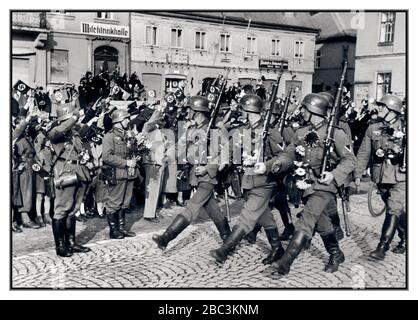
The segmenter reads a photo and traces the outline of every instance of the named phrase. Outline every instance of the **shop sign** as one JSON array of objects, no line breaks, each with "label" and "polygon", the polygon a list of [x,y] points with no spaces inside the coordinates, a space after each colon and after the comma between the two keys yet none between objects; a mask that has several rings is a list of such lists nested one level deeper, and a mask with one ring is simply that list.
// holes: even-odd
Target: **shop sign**
[{"label": "shop sign", "polygon": [[259,59],[259,68],[274,69],[280,69],[287,70],[288,68],[288,61],[286,60],[279,60],[263,59]]},{"label": "shop sign", "polygon": [[122,38],[130,38],[129,26],[103,24],[97,23],[81,22],[81,33],[86,34],[101,36],[107,37]]}]

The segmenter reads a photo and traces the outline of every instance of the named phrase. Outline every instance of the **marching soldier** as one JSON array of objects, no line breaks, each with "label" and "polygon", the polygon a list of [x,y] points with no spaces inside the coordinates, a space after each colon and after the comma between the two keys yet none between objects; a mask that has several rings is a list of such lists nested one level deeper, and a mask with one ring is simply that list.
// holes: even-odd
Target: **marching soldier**
[{"label": "marching soldier", "polygon": [[405,151],[403,144],[406,139],[403,129],[402,112],[402,100],[398,97],[391,94],[386,94],[378,103],[378,116],[381,121],[370,124],[360,147],[358,154],[358,165],[355,172],[355,183],[359,187],[361,176],[368,164],[370,159],[372,160],[372,179],[377,185],[387,209],[385,219],[383,224],[381,237],[376,249],[370,253],[371,257],[379,260],[383,260],[398,227],[400,231],[401,243],[391,251],[398,253],[406,252],[404,246],[406,233],[405,193],[406,189],[406,168],[403,167],[403,159]]},{"label": "marching soldier", "polygon": [[[294,226],[291,218],[291,214],[287,199],[287,190],[284,180],[286,176],[282,174],[276,177],[277,185],[274,191],[272,199],[270,200],[274,206],[279,212],[285,228],[283,232],[280,236],[280,240],[283,241],[289,240],[293,235],[294,231]],[[278,129],[280,117],[283,111],[283,107],[280,103],[276,102],[273,107],[271,119],[271,138],[268,142],[268,147],[272,150],[272,154],[277,154],[283,150],[285,146],[289,145],[291,142],[294,134],[292,128],[286,126],[283,130],[283,138],[278,131],[274,131]],[[248,242],[252,244],[256,242],[256,235],[261,229],[261,225],[256,224],[255,228],[245,237]]]},{"label": "marching soldier", "polygon": [[[214,196],[214,189],[218,183],[217,178],[218,170],[219,166],[215,160],[218,155],[211,149],[209,155],[213,157],[211,162],[206,164],[206,160],[199,154],[199,159],[190,172],[190,184],[197,188],[195,192],[182,213],[177,215],[166,230],[162,235],[154,235],[152,238],[157,244],[160,249],[164,250],[170,241],[174,239],[191,223],[196,220],[199,215],[200,210],[204,209],[217,228],[222,239],[226,239],[230,233],[230,228],[225,216],[221,212],[218,204]],[[209,101],[207,98],[200,96],[192,96],[188,102],[189,112],[189,117],[195,124],[190,125],[186,132],[189,137],[200,137],[206,134],[209,121],[208,118],[210,116]],[[191,152],[191,148],[196,146],[196,142],[187,140],[187,155],[196,154]],[[200,143],[206,143],[206,139],[202,139]],[[183,143],[180,139],[180,143]]]},{"label": "marching soldier", "polygon": [[[341,224],[338,212],[337,199],[337,194],[334,200],[330,202],[325,211],[330,218],[334,228],[338,242],[344,238],[344,233],[341,227]],[[352,145],[352,137],[351,130],[347,122],[342,120],[343,116],[340,116],[339,126],[344,132],[347,136]],[[328,100],[328,115],[330,115],[332,109],[334,104],[334,97],[330,93],[326,92],[321,92],[318,94],[324,97]],[[344,186],[348,186],[352,180],[352,175],[349,175],[344,183]]]},{"label": "marching soldier", "polygon": [[329,262],[325,267],[325,272],[334,272],[338,270],[338,266],[345,261],[344,255],[340,248],[331,222],[324,212],[330,202],[334,201],[338,186],[342,184],[355,167],[355,158],[349,141],[343,130],[336,128],[334,135],[334,147],[331,154],[331,159],[333,170],[320,175],[324,147],[323,142],[326,136],[328,100],[319,94],[307,94],[301,104],[301,111],[304,119],[309,125],[299,128],[296,132],[293,142],[286,148],[286,152],[282,153],[277,157],[266,163],[261,163],[258,168],[260,172],[285,172],[297,160],[305,165],[299,167],[299,172],[303,178],[299,182],[299,187],[305,189],[304,194],[305,207],[301,217],[295,224],[296,229],[294,235],[280,260],[276,261],[272,265],[280,274],[287,275],[293,262],[312,237],[315,228],[319,233],[330,256]]},{"label": "marching soldier", "polygon": [[76,228],[76,222],[75,213],[78,211],[83,200],[87,184],[90,180],[90,176],[87,167],[83,165],[80,156],[83,150],[81,139],[76,128],[76,124],[80,115],[72,103],[60,104],[57,110],[57,121],[54,127],[49,131],[48,136],[56,157],[53,164],[53,170],[55,185],[54,215],[52,221],[52,226],[56,247],[56,252],[58,256],[69,257],[75,252],[85,253],[91,251],[89,248],[82,246],[77,243],[75,238]]},{"label": "marching soldier", "polygon": [[110,239],[122,239],[125,237],[133,237],[137,234],[126,229],[126,221],[125,210],[129,208],[133,192],[134,180],[137,176],[136,162],[139,158],[128,159],[128,140],[127,132],[129,125],[129,114],[125,109],[115,110],[111,115],[113,128],[106,133],[103,139],[103,152],[102,150],[103,165],[102,172],[108,172],[106,179],[108,184],[104,207],[105,206],[107,218],[110,230]]},{"label": "marching soldier", "polygon": [[[245,236],[253,230],[257,223],[264,228],[268,240],[272,248],[270,254],[262,261],[265,265],[271,263],[281,257],[284,251],[280,240],[276,222],[272,214],[269,202],[276,184],[276,178],[268,173],[254,171],[251,167],[257,162],[249,163],[244,159],[244,167],[247,163],[249,167],[244,170],[244,174],[242,178],[242,189],[244,189],[244,196],[245,202],[238,222],[233,228],[231,235],[226,239],[221,247],[210,252],[217,262],[222,263],[226,260],[228,255],[242,239]],[[246,94],[240,101],[244,114],[248,119],[248,124],[239,128],[240,136],[243,129],[247,129],[251,130],[251,142],[252,146],[251,150],[255,149],[254,145],[256,144],[255,133],[262,130],[263,126],[263,120],[261,114],[263,103],[262,99],[258,96],[253,94]],[[282,141],[275,131],[271,131],[267,143],[268,147],[265,148],[265,156],[267,159],[278,155],[282,150],[276,147],[272,148],[273,144],[281,143]]]}]

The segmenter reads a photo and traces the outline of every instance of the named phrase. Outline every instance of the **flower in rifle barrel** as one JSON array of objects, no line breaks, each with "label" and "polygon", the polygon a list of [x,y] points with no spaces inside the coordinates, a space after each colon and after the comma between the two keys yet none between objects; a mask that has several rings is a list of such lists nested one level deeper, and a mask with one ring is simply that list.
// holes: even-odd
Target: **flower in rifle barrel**
[{"label": "flower in rifle barrel", "polygon": [[302,146],[300,145],[296,147],[295,152],[301,156],[304,157],[305,155],[305,148]]},{"label": "flower in rifle barrel", "polygon": [[294,166],[299,167],[301,167],[305,164],[301,161],[294,161],[293,164],[294,162]]},{"label": "flower in rifle barrel", "polygon": [[296,181],[296,187],[301,190],[306,190],[308,189],[313,185],[309,183],[308,184],[307,180],[303,179],[305,180],[300,180]]},{"label": "flower in rifle barrel", "polygon": [[402,131],[396,131],[393,133],[393,137],[396,139],[400,139],[403,138],[404,134]]},{"label": "flower in rifle barrel", "polygon": [[303,168],[300,167],[295,170],[295,174],[298,176],[305,176],[306,174],[306,170]]},{"label": "flower in rifle barrel", "polygon": [[309,147],[314,147],[318,146],[319,142],[319,137],[318,133],[314,130],[310,130],[312,131],[307,132],[304,138],[305,145]]},{"label": "flower in rifle barrel", "polygon": [[90,156],[87,150],[82,150],[79,155],[80,161],[81,164],[85,164],[89,161],[90,157]]},{"label": "flower in rifle barrel", "polygon": [[380,158],[384,157],[385,155],[385,151],[383,149],[379,148],[376,152],[376,156]]},{"label": "flower in rifle barrel", "polygon": [[393,152],[397,154],[403,153],[402,152],[402,148],[400,146],[396,145],[393,147]]}]

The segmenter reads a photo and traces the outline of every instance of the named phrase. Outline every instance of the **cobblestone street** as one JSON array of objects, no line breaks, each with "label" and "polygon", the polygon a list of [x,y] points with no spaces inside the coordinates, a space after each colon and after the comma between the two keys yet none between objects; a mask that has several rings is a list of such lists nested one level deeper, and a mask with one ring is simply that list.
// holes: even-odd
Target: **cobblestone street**
[{"label": "cobblestone street", "polygon": [[[121,240],[107,240],[106,220],[93,219],[78,225],[79,240],[93,250],[88,254],[74,254],[71,258],[58,258],[53,250],[52,236],[50,226],[41,230],[26,231],[22,234],[13,234],[14,248],[12,266],[12,288],[406,288],[406,263],[405,255],[398,255],[388,252],[386,259],[381,262],[371,260],[368,255],[378,242],[383,217],[372,218],[367,209],[367,194],[351,196],[351,217],[352,237],[342,239],[341,245],[346,257],[346,262],[340,267],[340,271],[333,274],[323,273],[323,268],[328,258],[319,235],[314,236],[311,248],[301,254],[294,264],[289,276],[283,277],[273,274],[271,268],[264,266],[261,261],[270,248],[264,234],[260,234],[255,246],[243,241],[238,249],[226,262],[223,266],[217,265],[209,254],[210,250],[219,246],[221,242],[214,225],[211,221],[203,220],[189,227],[162,252],[151,239],[152,234],[162,232],[176,213],[181,212],[181,207],[175,207],[165,212],[163,222],[145,227],[145,222],[140,216],[142,208],[130,214],[132,229],[137,233],[137,237]],[[236,219],[241,203],[236,201],[232,206],[233,216],[233,224]],[[399,240],[395,235],[393,245]],[[277,222],[282,231],[281,221]],[[276,211],[275,218],[280,219]]]}]

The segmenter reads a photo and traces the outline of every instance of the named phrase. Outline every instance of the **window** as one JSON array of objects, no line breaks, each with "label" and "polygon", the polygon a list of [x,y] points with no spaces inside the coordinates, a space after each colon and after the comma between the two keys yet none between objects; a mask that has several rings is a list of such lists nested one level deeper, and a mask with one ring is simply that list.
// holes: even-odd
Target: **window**
[{"label": "window", "polygon": [[254,55],[256,52],[256,38],[254,37],[247,37],[247,40],[246,53],[250,55]]},{"label": "window", "polygon": [[276,39],[272,39],[271,50],[271,56],[280,56],[280,40]]},{"label": "window", "polygon": [[110,12],[97,12],[97,17],[101,19],[106,19],[110,20],[113,19],[113,14]]},{"label": "window", "polygon": [[319,50],[317,50],[315,56],[315,68],[317,68],[317,69],[321,67],[321,51]]},{"label": "window", "polygon": [[383,43],[392,43],[393,41],[394,36],[395,18],[395,13],[393,12],[383,12],[381,15],[381,23],[380,38],[380,42]]},{"label": "window", "polygon": [[195,35],[195,50],[206,50],[206,32],[202,32],[198,31]]},{"label": "window", "polygon": [[146,45],[152,46],[156,46],[157,44],[157,27],[153,26],[146,26]]},{"label": "window", "polygon": [[220,52],[231,52],[231,36],[228,34],[221,34],[220,37]]},{"label": "window", "polygon": [[182,47],[183,31],[182,29],[171,28],[171,47],[174,48],[180,48]]},{"label": "window", "polygon": [[299,40],[297,40],[296,42],[295,40],[294,57],[297,58],[303,58],[304,48],[304,42]]},{"label": "window", "polygon": [[19,80],[21,80],[26,83],[30,82],[29,81],[29,59],[26,59],[13,57],[12,64],[12,77],[13,83],[15,83]]},{"label": "window", "polygon": [[378,73],[377,76],[377,92],[376,96],[377,100],[380,100],[383,96],[383,95],[391,92],[391,73],[387,72],[385,73]]},{"label": "window", "polygon": [[68,82],[69,63],[68,60],[68,51],[66,50],[55,50],[51,51],[51,82],[56,83],[64,83]]}]

